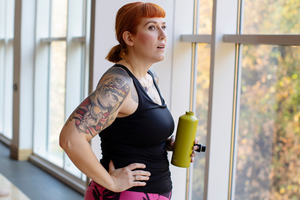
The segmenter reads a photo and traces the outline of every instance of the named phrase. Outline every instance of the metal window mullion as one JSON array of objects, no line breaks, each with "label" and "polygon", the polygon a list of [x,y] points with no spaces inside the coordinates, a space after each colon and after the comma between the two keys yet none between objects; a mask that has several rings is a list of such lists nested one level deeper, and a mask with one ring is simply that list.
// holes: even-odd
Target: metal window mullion
[{"label": "metal window mullion", "polygon": [[181,40],[183,42],[200,43],[209,43],[210,45],[211,41],[211,35],[209,34],[198,34],[194,33],[196,34],[188,34],[190,35],[185,34],[181,35],[180,41]]},{"label": "metal window mullion", "polygon": [[234,195],[235,187],[235,170],[234,172],[236,161],[236,156],[235,152],[236,152],[237,133],[237,127],[238,115],[237,115],[239,108],[239,103],[238,105],[239,100],[238,97],[240,80],[240,76],[239,76],[241,68],[240,67],[241,45],[237,43],[235,49],[236,47],[235,62],[234,80],[233,93],[234,91],[233,98],[233,104],[232,109],[233,107],[232,120],[231,142],[230,153],[230,160],[229,173],[228,194],[228,200],[229,200],[233,199]]},{"label": "metal window mullion", "polygon": [[91,0],[86,0],[86,4],[85,9],[86,7],[85,18],[85,30],[84,34],[85,38],[84,49],[85,47],[84,53],[85,51],[84,58],[84,68],[85,73],[84,85],[85,83],[84,90],[84,96],[87,96],[89,93],[89,77],[90,79],[89,74],[90,65],[89,67],[90,49],[90,41],[91,23]]},{"label": "metal window mullion", "polygon": [[[195,82],[197,74],[196,72],[197,58],[197,45],[196,43],[192,43],[192,59],[191,70],[190,97],[189,111],[195,112],[195,99],[196,87]],[[186,200],[191,200],[192,194],[191,196],[192,186],[192,181],[193,167],[192,163],[188,169],[187,167],[187,173],[186,178],[187,176],[186,185]],[[198,24],[199,14],[198,16],[199,8],[199,0],[194,0],[194,7],[193,30],[193,34],[197,34],[198,32]],[[182,35],[181,38],[182,40]]]},{"label": "metal window mullion", "polygon": [[82,17],[82,36],[85,36],[86,34],[86,20],[88,16],[86,15],[87,13],[87,1],[89,0],[83,0],[82,5],[82,14],[83,12]]},{"label": "metal window mullion", "polygon": [[[64,41],[66,42],[66,69],[65,74],[67,77],[67,68],[68,52],[67,54],[68,50],[68,27],[69,19],[68,21],[69,9],[69,1],[67,1],[67,23],[66,36]],[[67,163],[66,164],[66,159],[68,159],[68,157],[64,151],[63,153],[62,159],[63,161],[62,166],[63,170],[65,170]],[[65,97],[64,108],[66,108],[66,104],[67,104],[66,99],[67,92],[66,88],[67,82],[67,78],[65,78]],[[66,109],[64,111],[64,119],[66,122]]]},{"label": "metal window mullion", "polygon": [[228,191],[229,192],[228,199],[230,200],[234,200],[235,190],[235,188],[236,166],[237,157],[238,133],[239,120],[240,102],[241,82],[242,66],[241,60],[242,56],[242,48],[243,44],[236,44],[236,58],[235,75],[234,92],[235,92],[234,96],[233,109],[232,134],[231,132],[231,146],[230,167],[230,171],[229,173],[230,179]]},{"label": "metal window mullion", "polygon": [[81,48],[80,63],[81,67],[80,70],[81,68],[80,72],[81,70],[80,76],[81,74],[80,81],[81,84],[80,89],[80,101],[82,101],[84,97],[84,89],[85,91],[84,87],[85,73],[84,75],[85,70],[84,69],[86,68],[84,68],[85,48],[84,49],[85,45],[86,44],[81,43],[80,50]]},{"label": "metal window mullion", "polygon": [[274,35],[256,34],[227,34],[223,35],[223,42],[228,43],[232,43],[249,44],[253,44],[258,45],[262,44],[269,45],[295,45],[299,46],[300,44],[300,34],[296,35],[297,34],[291,34],[283,35],[285,34],[278,35]]},{"label": "metal window mullion", "polygon": [[48,38],[42,38],[41,37],[40,42],[49,43],[56,41],[65,41],[68,39],[65,37],[52,37],[54,38],[50,37]]},{"label": "metal window mullion", "polygon": [[51,78],[51,57],[52,43],[48,44],[48,56],[47,77],[47,104],[46,102],[47,108],[47,118],[46,122],[47,126],[46,139],[46,152],[49,152],[49,145],[50,127],[50,98],[51,82],[50,84]]},{"label": "metal window mullion", "polygon": [[52,30],[52,22],[53,8],[53,0],[48,0],[50,1],[49,10],[49,24],[48,27],[49,25],[49,30],[48,30],[49,32],[48,35],[50,39],[52,36],[51,32]]},{"label": "metal window mullion", "polygon": [[[93,88],[93,75],[94,69],[93,71],[94,65],[94,49],[95,33],[94,35],[95,29],[96,9],[96,0],[87,0],[87,4],[86,9],[87,9],[86,16],[86,20],[88,20],[86,24],[87,27],[88,25],[88,28],[86,28],[85,37],[86,40],[85,45],[85,60],[86,76],[85,74],[86,80],[86,84],[87,84],[85,93],[88,94],[92,92]],[[87,175],[85,184],[86,188],[87,188],[90,182],[90,179]],[[89,143],[91,146],[91,141]]]},{"label": "metal window mullion", "polygon": [[85,36],[81,36],[83,37],[73,37],[72,40],[75,41],[81,42],[84,43],[86,39],[85,40]]},{"label": "metal window mullion", "polygon": [[1,119],[0,125],[2,128],[0,130],[0,134],[4,134],[4,117],[5,119],[4,110],[5,106],[4,102],[4,98],[2,97],[6,96],[4,95],[5,89],[5,78],[4,73],[5,75],[5,69],[4,65],[5,61],[5,44],[1,42],[0,45],[0,58],[2,57],[4,59],[0,59],[0,95],[1,93],[2,99],[1,97],[0,100],[0,121]]},{"label": "metal window mullion", "polygon": [[[47,60],[48,58],[47,66],[48,64],[47,71],[47,104],[46,102],[47,108],[47,123],[46,142],[46,151],[48,154],[49,150],[49,146],[50,128],[50,100],[51,96],[50,95],[51,85],[50,80],[51,82],[51,61],[52,53],[51,55],[52,47],[52,43],[50,42],[56,41],[54,40],[52,41],[48,41],[48,55]],[[52,35],[51,33],[52,31],[52,25],[53,7],[53,0],[50,0],[50,5],[49,10],[50,8],[49,17],[49,30],[48,28],[49,33],[48,34],[50,39]],[[40,40],[43,41],[43,39]]]},{"label": "metal window mullion", "polygon": [[239,18],[237,24],[238,22],[237,27],[238,25],[237,34],[243,34],[244,32],[244,20],[245,14],[244,10],[245,4],[245,0],[238,0],[238,5],[239,3],[238,7],[239,11],[238,11],[239,13],[238,14]]},{"label": "metal window mullion", "polygon": [[[241,68],[240,67],[241,45],[237,43],[235,49],[235,64],[234,77],[233,98],[232,123],[231,128],[232,126],[231,135],[230,157],[229,169],[229,173],[228,194],[228,200],[234,199],[235,183],[235,170],[234,172],[236,165],[236,147],[238,137],[237,136],[237,125],[238,117],[237,113],[239,112],[239,95],[240,73]],[[237,19],[237,23],[236,34],[240,34],[242,30],[243,24],[243,2],[242,0],[238,0]]]},{"label": "metal window mullion", "polygon": [[14,11],[15,5],[15,1],[11,0],[7,0],[6,2],[5,9],[6,7],[5,12],[6,17],[5,22],[5,37],[6,39],[13,38],[14,36],[14,16],[15,12]]},{"label": "metal window mullion", "polygon": [[2,0],[1,2],[0,0],[0,37],[3,39],[5,39],[6,23],[6,0]]},{"label": "metal window mullion", "polygon": [[5,115],[3,114],[3,133],[6,138],[12,139],[13,129],[12,122],[13,124],[13,107],[12,103],[13,99],[13,93],[12,89],[13,83],[13,45],[10,40],[10,39],[14,37],[14,15],[15,1],[3,0],[3,6],[2,19],[1,19],[3,23],[1,28],[3,40],[3,54],[4,58],[3,59],[3,72],[4,72],[2,81],[3,83],[3,96],[2,101],[3,105],[2,110]]},{"label": "metal window mullion", "polygon": [[50,15],[51,0],[36,0],[36,6],[35,45],[35,50],[34,89],[34,107],[33,142],[34,152],[39,153],[46,151],[47,136],[48,128],[48,91],[47,89],[48,85],[47,81],[48,79],[49,55],[49,44],[41,42],[41,38],[50,38],[50,32],[49,30],[51,13]]},{"label": "metal window mullion", "polygon": [[[195,113],[196,115],[195,108],[196,103],[196,99],[197,81],[196,83],[197,77],[197,70],[198,52],[198,44],[196,43],[192,43],[192,61],[191,80],[190,103],[189,110]],[[193,177],[193,164],[192,162],[189,168],[187,168],[187,184],[186,188],[187,194],[186,198],[187,200],[191,200],[192,199],[192,195]]]}]

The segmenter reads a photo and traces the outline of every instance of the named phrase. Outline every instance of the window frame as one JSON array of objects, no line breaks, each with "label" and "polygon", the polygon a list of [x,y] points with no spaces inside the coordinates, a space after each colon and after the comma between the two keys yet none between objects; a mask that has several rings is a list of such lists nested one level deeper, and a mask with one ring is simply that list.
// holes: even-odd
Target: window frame
[{"label": "window frame", "polygon": [[[239,97],[241,74],[241,64],[240,59],[242,55],[241,48],[243,44],[266,45],[275,45],[300,46],[300,34],[241,34],[241,28],[243,21],[243,4],[242,0],[235,1],[231,0],[224,2],[213,0],[213,22],[212,35],[202,34],[185,34],[181,35],[181,42],[200,43],[211,43],[211,60],[210,91],[209,104],[206,160],[205,173],[205,190],[204,199],[234,199],[235,177],[237,137],[239,109]],[[216,70],[220,69],[220,60],[225,60],[223,63],[224,68],[231,71],[231,75],[223,80],[223,82],[229,81],[233,83],[231,87],[226,87],[232,96],[230,101],[227,100],[226,105],[232,109],[226,111],[215,108],[220,108],[220,102],[217,100],[221,95],[225,87],[217,79]],[[217,117],[217,113],[226,113],[222,116],[230,116],[230,126],[223,126],[222,133],[226,132],[226,137],[221,134],[214,130],[219,128],[213,128],[218,124],[224,124],[221,117]],[[229,160],[225,162],[218,161],[218,157],[225,157]],[[217,26],[217,24],[226,23],[227,27]],[[219,141],[228,141],[230,145],[223,144]],[[234,13],[237,15],[225,15],[225,13]],[[226,55],[224,52],[232,52]],[[227,59],[222,58],[227,55]],[[228,189],[219,189],[223,187]],[[220,191],[216,194],[216,190]],[[217,149],[219,152],[217,155]]]},{"label": "window frame", "polygon": [[[0,94],[4,96],[0,100],[0,133],[5,141],[11,141],[13,134],[12,122],[13,123],[13,71],[14,43],[14,13],[15,1],[1,0],[1,5],[2,10],[0,20],[1,18],[0,25],[0,58],[2,57],[0,64]],[[8,113],[5,116],[4,113]]]},{"label": "window frame", "polygon": [[[36,0],[36,6],[35,48],[35,69],[34,92],[34,120],[33,129],[34,133],[33,140],[33,155],[30,160],[41,167],[45,169],[50,173],[69,185],[82,194],[84,194],[87,180],[86,176],[76,168],[65,153],[63,153],[62,164],[62,168],[52,163],[46,158],[36,153],[37,143],[42,140],[48,143],[48,120],[49,116],[48,109],[48,88],[48,76],[50,61],[51,43],[58,41],[66,41],[66,67],[65,100],[64,122],[69,116],[81,101],[88,95],[89,81],[89,57],[91,9],[91,0],[76,0],[68,1],[67,10],[67,30],[66,37],[51,37],[50,33],[51,21],[51,10],[52,0]],[[41,131],[46,134],[36,134]]]}]

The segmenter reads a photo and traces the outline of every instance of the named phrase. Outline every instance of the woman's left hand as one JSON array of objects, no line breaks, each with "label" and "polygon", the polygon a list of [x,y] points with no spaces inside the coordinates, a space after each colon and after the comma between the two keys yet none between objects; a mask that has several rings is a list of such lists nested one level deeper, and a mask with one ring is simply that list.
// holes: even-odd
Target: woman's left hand
[{"label": "woman's left hand", "polygon": [[[194,158],[196,154],[195,150],[196,150],[200,147],[196,146],[193,146],[193,150],[191,156],[191,163],[195,162],[194,161]],[[198,144],[198,140],[199,139],[195,138],[194,143],[195,145]]]},{"label": "woman's left hand", "polygon": [[[173,151],[174,149],[175,140],[175,136],[173,134],[171,137],[167,139],[167,151]],[[193,146],[193,150],[191,156],[191,163],[195,162],[194,161],[194,158],[196,154],[196,152],[195,152],[198,148],[199,150],[199,147],[195,145],[198,144],[198,140],[196,137],[194,141],[195,146]]]}]

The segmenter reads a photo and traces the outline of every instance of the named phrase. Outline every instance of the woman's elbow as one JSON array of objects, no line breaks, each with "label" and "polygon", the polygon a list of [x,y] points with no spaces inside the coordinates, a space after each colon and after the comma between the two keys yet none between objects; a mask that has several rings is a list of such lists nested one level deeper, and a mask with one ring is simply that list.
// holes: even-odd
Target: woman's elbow
[{"label": "woman's elbow", "polygon": [[70,141],[66,135],[66,133],[62,130],[59,137],[59,144],[62,149],[65,150],[68,148],[69,144]]}]

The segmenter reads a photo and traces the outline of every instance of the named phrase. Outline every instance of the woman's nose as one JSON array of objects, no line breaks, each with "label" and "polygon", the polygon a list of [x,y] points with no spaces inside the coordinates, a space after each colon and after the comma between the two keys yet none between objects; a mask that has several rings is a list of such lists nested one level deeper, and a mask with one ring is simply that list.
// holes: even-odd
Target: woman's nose
[{"label": "woman's nose", "polygon": [[166,31],[160,28],[160,33],[159,38],[161,39],[165,39],[167,36],[165,32]]}]

